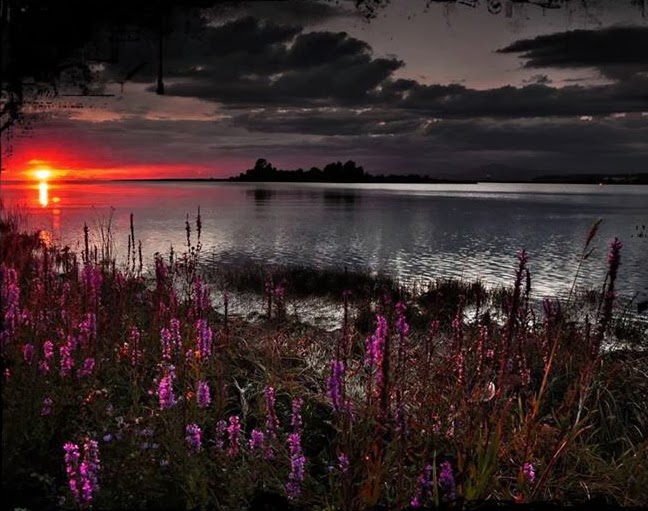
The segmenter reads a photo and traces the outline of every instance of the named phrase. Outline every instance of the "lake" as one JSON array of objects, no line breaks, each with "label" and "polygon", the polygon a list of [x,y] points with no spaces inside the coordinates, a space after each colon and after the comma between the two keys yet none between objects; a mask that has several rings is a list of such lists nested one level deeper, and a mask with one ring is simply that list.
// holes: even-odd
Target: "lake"
[{"label": "lake", "polygon": [[28,227],[42,229],[50,240],[79,250],[83,242],[83,226],[86,221],[96,243],[99,226],[111,223],[115,247],[122,260],[126,257],[130,213],[134,214],[135,238],[142,241],[144,257],[149,264],[155,252],[167,253],[172,245],[177,253],[187,247],[185,222],[188,217],[194,235],[198,206],[202,217],[202,255],[206,261],[300,264],[384,271],[408,282],[444,277],[477,278],[488,284],[512,284],[518,250],[527,249],[535,296],[558,295],[570,288],[588,230],[598,218],[604,219],[593,245],[596,251],[581,270],[578,282],[584,286],[600,286],[605,278],[607,246],[616,235],[624,243],[618,287],[623,296],[648,293],[648,237],[640,235],[642,225],[648,226],[648,186],[633,185],[463,184],[332,184],[196,182],[2,183],[1,194],[5,206],[27,212]]}]

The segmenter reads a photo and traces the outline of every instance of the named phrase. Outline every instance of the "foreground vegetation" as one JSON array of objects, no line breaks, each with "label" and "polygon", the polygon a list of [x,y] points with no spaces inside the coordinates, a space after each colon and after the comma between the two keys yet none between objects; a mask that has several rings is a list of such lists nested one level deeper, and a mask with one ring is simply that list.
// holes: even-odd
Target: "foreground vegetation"
[{"label": "foreground vegetation", "polygon": [[[2,481],[4,508],[195,509],[301,509],[344,510],[468,507],[483,501],[577,503],[593,499],[623,506],[648,505],[648,362],[645,329],[634,330],[634,344],[613,352],[602,349],[614,324],[614,287],[623,248],[617,239],[610,245],[608,277],[599,296],[572,294],[561,302],[546,299],[540,313],[531,306],[526,252],[512,258],[512,288],[488,291],[478,283],[440,281],[422,290],[403,289],[387,278],[339,274],[334,278],[299,268],[296,273],[222,272],[209,281],[200,270],[200,218],[193,243],[187,227],[187,250],[180,256],[156,257],[154,274],[145,275],[133,248],[120,268],[108,247],[87,247],[79,254],[45,245],[37,234],[21,233],[14,216],[1,219],[2,347]],[[343,319],[340,330],[328,333],[295,321],[287,311],[291,295],[324,289],[339,296]],[[228,293],[257,286],[262,322],[249,323],[228,313]],[[212,306],[217,293],[223,307]]]}]

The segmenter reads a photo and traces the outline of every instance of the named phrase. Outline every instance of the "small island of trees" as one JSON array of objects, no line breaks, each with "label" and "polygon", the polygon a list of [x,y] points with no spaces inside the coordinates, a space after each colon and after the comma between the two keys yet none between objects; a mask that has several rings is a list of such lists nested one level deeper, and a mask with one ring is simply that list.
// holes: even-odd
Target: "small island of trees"
[{"label": "small island of trees", "polygon": [[301,168],[294,170],[278,169],[267,160],[259,157],[254,167],[228,179],[232,181],[261,182],[319,182],[352,183],[434,183],[448,182],[447,180],[414,174],[400,175],[373,175],[366,172],[362,166],[358,166],[354,161],[350,160],[344,163],[338,161],[327,164],[323,169],[312,167],[308,170]]}]

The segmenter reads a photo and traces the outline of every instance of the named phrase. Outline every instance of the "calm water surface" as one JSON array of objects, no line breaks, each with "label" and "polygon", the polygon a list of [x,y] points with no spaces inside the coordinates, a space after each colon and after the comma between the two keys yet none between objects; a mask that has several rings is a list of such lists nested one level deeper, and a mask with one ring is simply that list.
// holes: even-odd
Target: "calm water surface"
[{"label": "calm water surface", "polygon": [[155,251],[166,253],[172,245],[177,253],[186,247],[185,221],[188,216],[194,230],[196,213],[200,205],[203,225],[202,252],[207,260],[242,261],[346,267],[386,271],[406,281],[446,277],[479,278],[490,284],[512,283],[517,251],[525,248],[530,255],[533,288],[537,295],[556,295],[570,287],[587,232],[594,221],[604,219],[594,244],[596,251],[580,272],[579,285],[600,285],[604,279],[607,244],[617,235],[623,242],[620,290],[625,296],[648,292],[648,237],[637,237],[637,226],[648,225],[648,186],[544,185],[532,184],[420,185],[382,184],[279,184],[179,182],[167,183],[140,182],[52,184],[2,183],[1,195],[6,208],[18,207],[27,212],[29,227],[45,229],[54,241],[78,249],[82,243],[84,221],[95,233],[111,219],[116,251],[125,260],[130,214],[134,214],[136,238],[142,241],[143,251],[149,262]]}]

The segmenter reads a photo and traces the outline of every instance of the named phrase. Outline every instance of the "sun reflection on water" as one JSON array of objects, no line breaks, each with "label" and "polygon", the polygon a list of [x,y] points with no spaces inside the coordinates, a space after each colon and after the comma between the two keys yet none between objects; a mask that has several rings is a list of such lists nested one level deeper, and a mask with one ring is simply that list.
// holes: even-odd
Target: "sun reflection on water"
[{"label": "sun reflection on water", "polygon": [[47,207],[49,203],[49,186],[46,180],[41,180],[38,185],[38,201],[41,207]]}]

